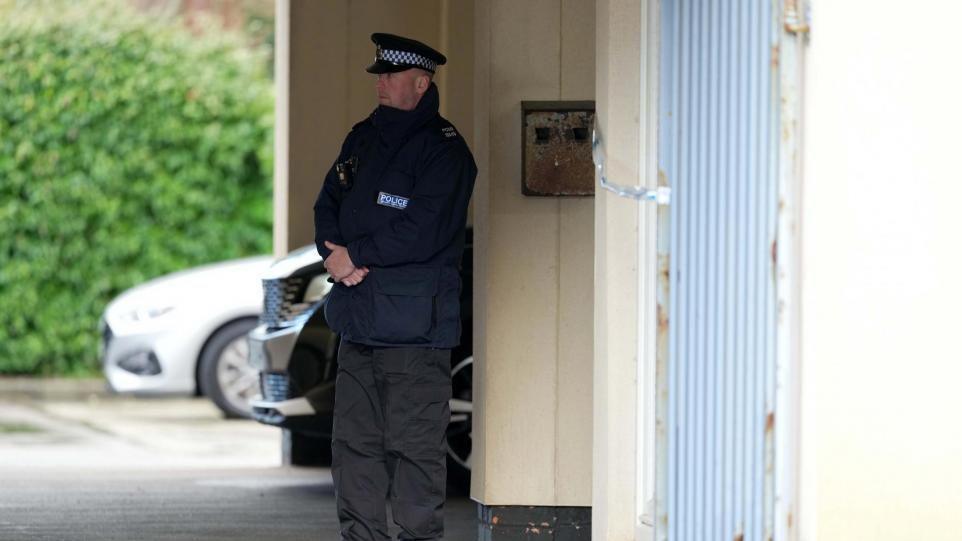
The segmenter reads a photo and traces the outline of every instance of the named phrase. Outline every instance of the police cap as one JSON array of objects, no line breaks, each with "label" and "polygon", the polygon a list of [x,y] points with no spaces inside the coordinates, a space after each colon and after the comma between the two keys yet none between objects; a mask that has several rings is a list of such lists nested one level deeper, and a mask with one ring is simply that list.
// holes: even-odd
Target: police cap
[{"label": "police cap", "polygon": [[446,57],[434,49],[416,40],[385,33],[375,33],[370,36],[376,47],[375,62],[366,68],[367,72],[376,74],[398,72],[413,68],[419,68],[435,73],[437,66],[446,64]]}]

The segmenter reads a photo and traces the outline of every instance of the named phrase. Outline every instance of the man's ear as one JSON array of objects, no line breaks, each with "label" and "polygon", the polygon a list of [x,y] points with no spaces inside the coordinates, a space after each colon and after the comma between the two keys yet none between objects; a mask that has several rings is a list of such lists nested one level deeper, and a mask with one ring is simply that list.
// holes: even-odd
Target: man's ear
[{"label": "man's ear", "polygon": [[430,85],[430,77],[424,74],[417,76],[416,83],[416,89],[419,94],[422,94],[426,92]]}]

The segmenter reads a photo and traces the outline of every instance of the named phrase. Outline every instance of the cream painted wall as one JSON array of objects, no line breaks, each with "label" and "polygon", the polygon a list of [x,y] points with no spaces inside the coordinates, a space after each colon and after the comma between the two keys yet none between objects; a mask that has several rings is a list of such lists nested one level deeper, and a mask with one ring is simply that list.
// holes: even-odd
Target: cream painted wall
[{"label": "cream painted wall", "polygon": [[475,154],[481,170],[475,192],[476,263],[475,274],[475,412],[472,498],[487,505],[591,506],[593,231],[593,198],[524,197],[521,193],[521,100],[594,99],[594,2],[569,0],[495,1],[475,3],[476,58],[475,85]]},{"label": "cream painted wall", "polygon": [[962,302],[962,256],[957,243],[962,226],[959,127],[962,123],[962,79],[958,72],[957,22],[962,18],[961,4],[931,0],[912,3],[853,0],[847,2],[813,1],[813,19],[806,78],[802,275],[803,329],[802,540],[959,540],[962,526],[962,426],[957,417],[962,410],[962,348],[957,334]]},{"label": "cream painted wall", "polygon": [[470,108],[473,98],[473,39],[472,0],[409,0],[403,3],[384,0],[277,0],[277,93],[275,183],[275,255],[282,255],[295,248],[313,242],[313,204],[323,178],[338,152],[345,136],[353,124],[364,119],[377,105],[374,89],[375,76],[364,71],[374,58],[374,46],[369,37],[374,32],[394,33],[420,40],[441,50],[448,58],[448,64],[440,68],[437,80],[441,94],[442,113],[470,140],[474,118]]}]

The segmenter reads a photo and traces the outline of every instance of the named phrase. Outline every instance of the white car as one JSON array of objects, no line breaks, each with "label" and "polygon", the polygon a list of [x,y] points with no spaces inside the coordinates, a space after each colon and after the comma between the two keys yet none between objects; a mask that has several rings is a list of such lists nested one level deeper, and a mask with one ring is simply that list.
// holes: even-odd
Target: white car
[{"label": "white car", "polygon": [[263,292],[260,278],[271,265],[272,257],[258,256],[207,265],[162,276],[125,291],[107,305],[101,322],[103,371],[112,389],[120,393],[153,394],[194,394],[199,392],[209,397],[229,417],[250,417],[248,400],[259,392],[258,372],[248,365],[247,333],[256,326],[263,307]]}]

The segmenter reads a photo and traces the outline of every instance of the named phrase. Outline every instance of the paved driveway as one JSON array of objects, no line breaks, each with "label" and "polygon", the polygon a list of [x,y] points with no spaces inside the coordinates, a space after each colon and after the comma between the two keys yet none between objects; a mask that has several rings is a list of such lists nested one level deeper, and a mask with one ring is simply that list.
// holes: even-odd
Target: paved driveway
[{"label": "paved driveway", "polygon": [[[10,393],[10,385],[0,385],[0,540],[292,540],[338,540],[330,470],[280,467],[279,431],[250,421],[222,420],[218,411],[204,399],[142,399],[113,397],[98,393]],[[476,504],[466,498],[450,498],[446,508],[447,540],[464,541],[476,539]]]}]

